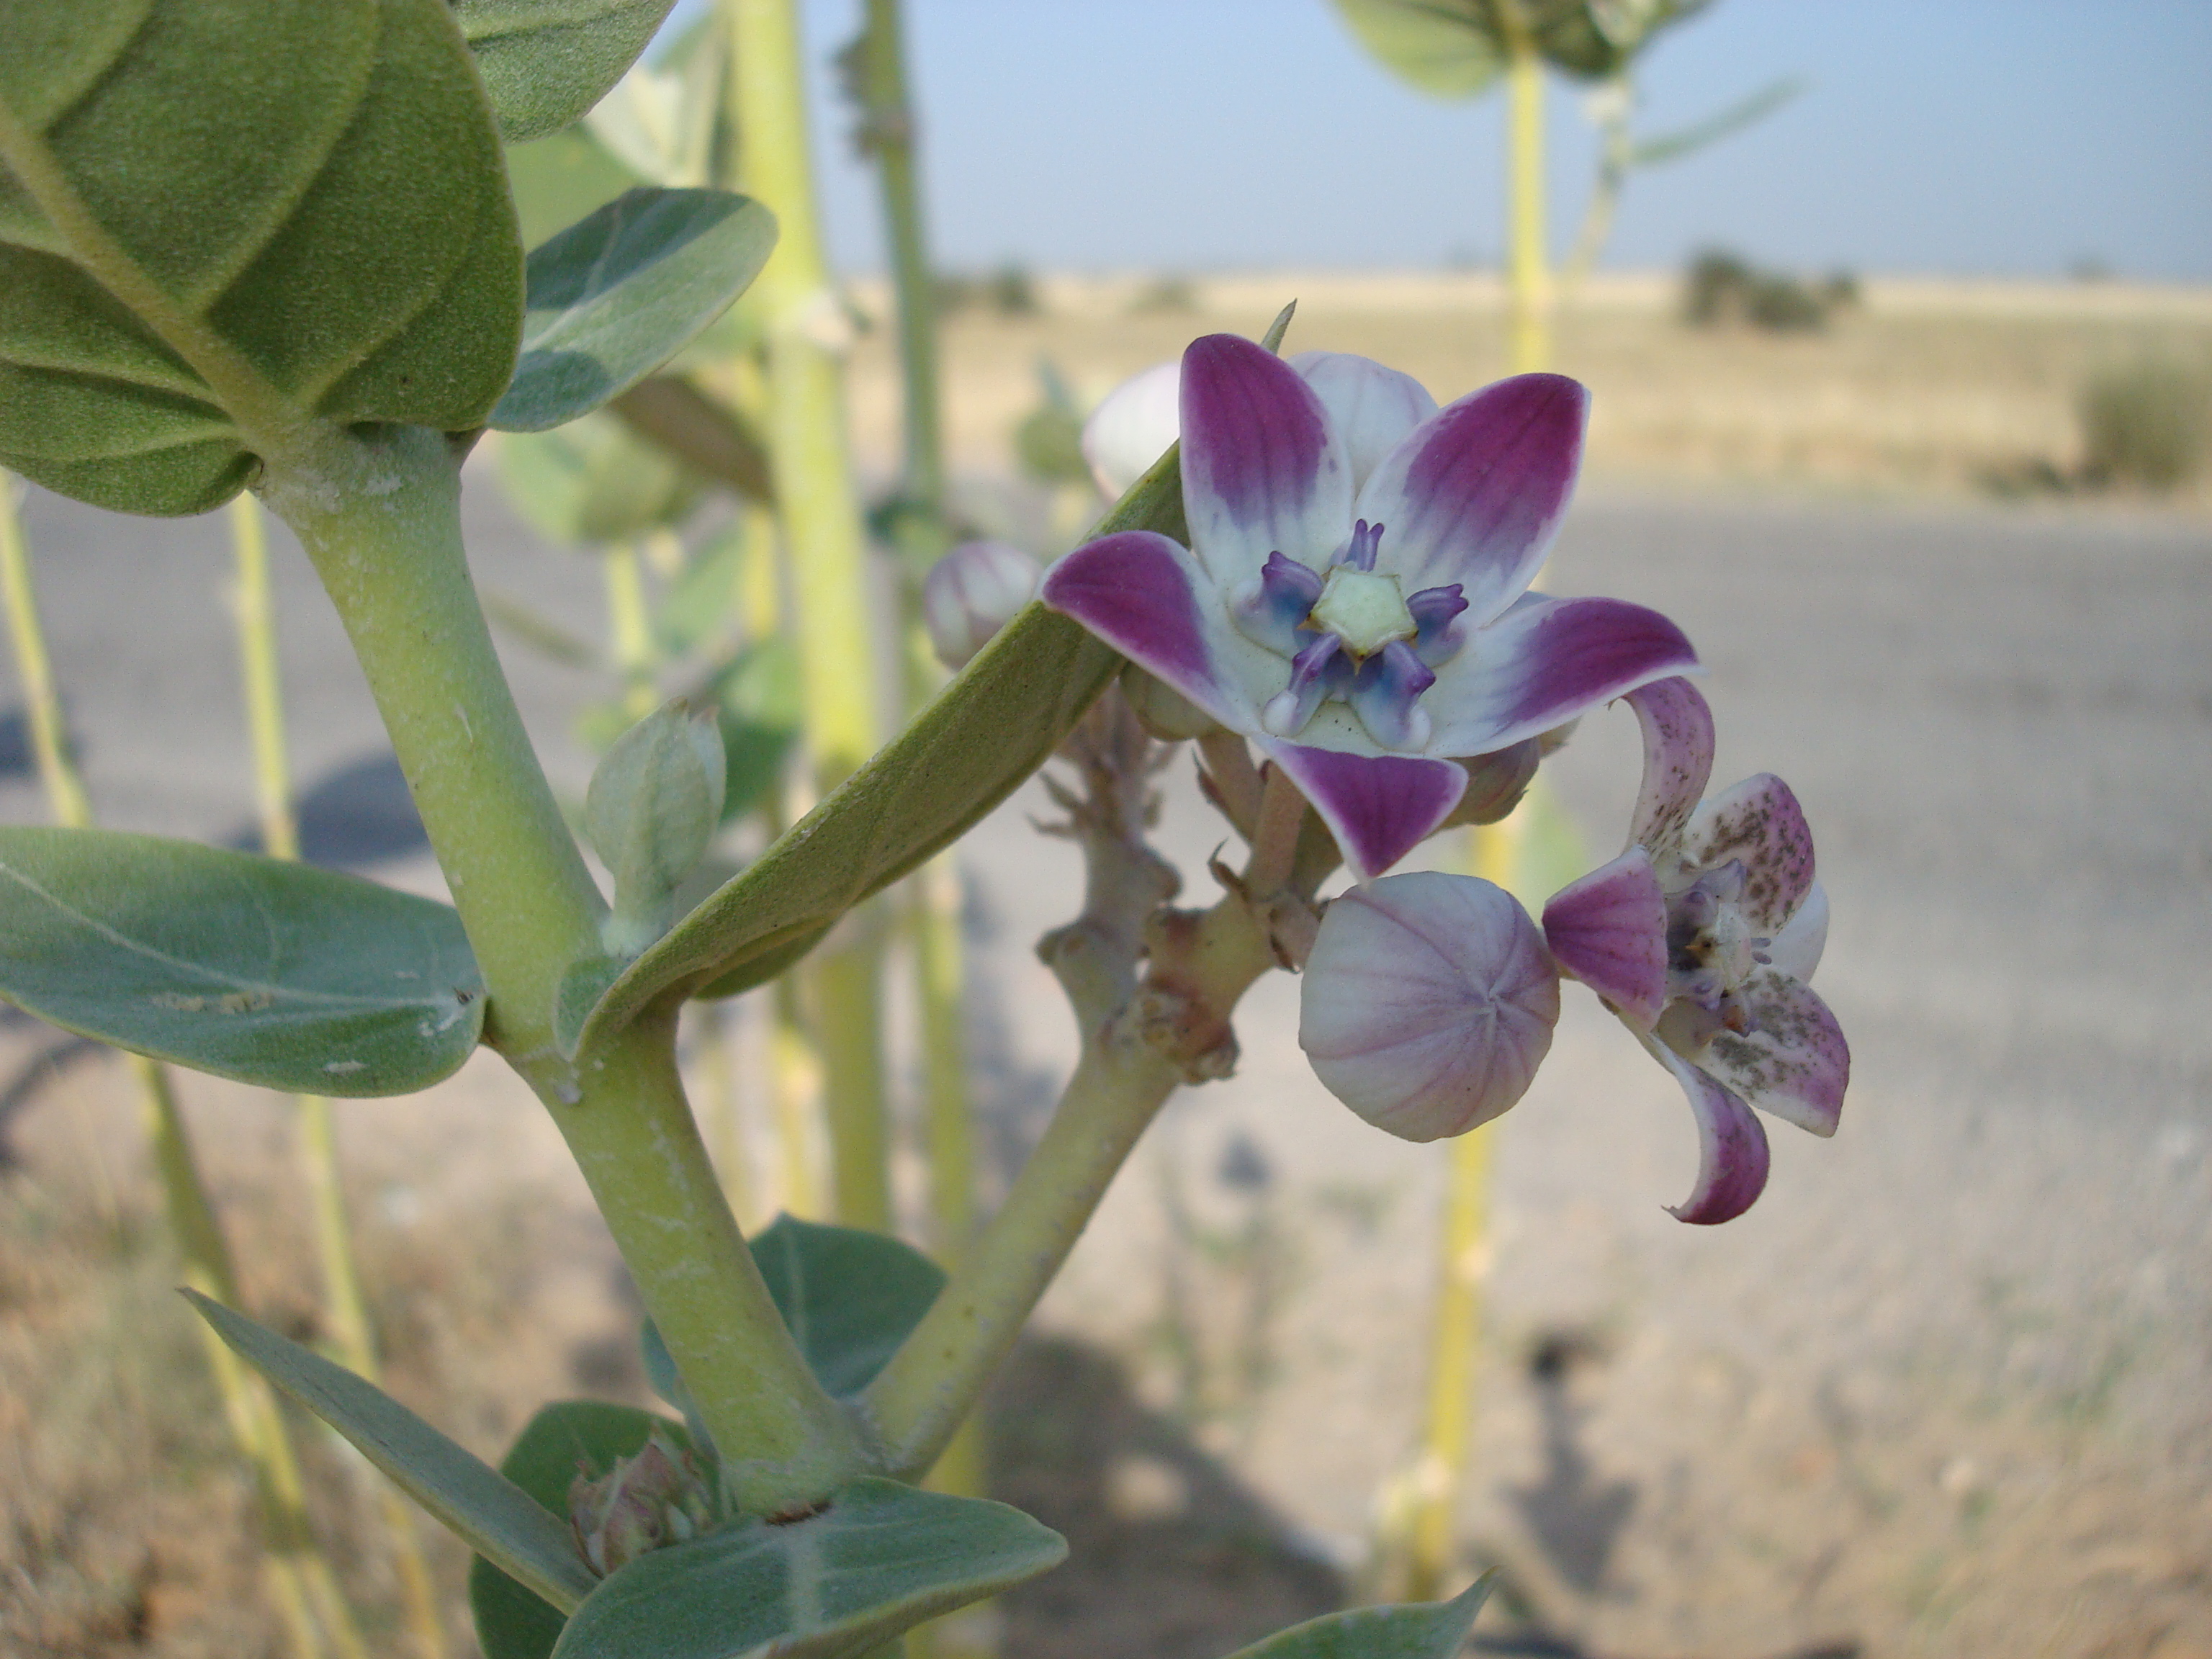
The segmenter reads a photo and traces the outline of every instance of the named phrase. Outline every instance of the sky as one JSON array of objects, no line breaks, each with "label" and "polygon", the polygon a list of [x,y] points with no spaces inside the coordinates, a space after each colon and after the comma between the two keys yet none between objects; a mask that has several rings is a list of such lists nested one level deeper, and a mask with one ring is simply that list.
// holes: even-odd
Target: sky
[{"label": "sky", "polygon": [[[1664,36],[1644,56],[1638,131],[1654,135],[1692,123],[1784,76],[1803,76],[1808,90],[1758,126],[1680,162],[1633,174],[1604,264],[1623,269],[1675,268],[1697,247],[1725,245],[1762,264],[1809,271],[2058,276],[2089,262],[2129,277],[2212,281],[2212,0],[1721,0]],[[908,0],[906,9],[933,240],[944,268],[1201,271],[1280,266],[1404,269],[1496,261],[1502,237],[1502,100],[1441,103],[1405,87],[1362,53],[1326,0]],[[826,60],[856,27],[861,0],[803,0],[817,88],[817,154],[832,252],[848,272],[881,267],[873,180],[852,158]],[[1563,247],[1589,191],[1596,146],[1577,88],[1555,80],[1550,100],[1554,238]]]}]

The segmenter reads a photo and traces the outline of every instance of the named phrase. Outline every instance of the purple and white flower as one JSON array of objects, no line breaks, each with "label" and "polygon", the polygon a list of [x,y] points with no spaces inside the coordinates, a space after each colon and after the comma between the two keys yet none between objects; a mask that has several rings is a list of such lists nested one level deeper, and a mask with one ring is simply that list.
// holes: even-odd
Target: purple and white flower
[{"label": "purple and white flower", "polygon": [[1545,906],[1543,927],[1552,953],[1564,972],[1587,983],[1682,1085],[1700,1129],[1700,1167],[1694,1191],[1674,1213],[1686,1222],[1713,1224],[1734,1218],[1757,1200],[1768,1177],[1769,1148],[1753,1106],[1825,1137],[1834,1133],[1849,1077],[1849,1047],[1832,1012],[1808,983],[1824,947],[1829,909],[1815,876],[1812,836],[1796,799],[1778,777],[1761,774],[1703,800],[1713,760],[1713,723],[1705,701],[1686,680],[1668,678],[1628,695],[1644,731],[1644,770],[1626,853],[1557,893]]},{"label": "purple and white flower", "polygon": [[1553,374],[1519,375],[1425,416],[1405,377],[1362,359],[1337,357],[1310,378],[1253,342],[1221,334],[1196,340],[1183,356],[1179,393],[1182,487],[1192,548],[1152,532],[1121,532],[1076,549],[1048,570],[1040,595],[1231,730],[1249,736],[1311,801],[1359,880],[1375,879],[1447,819],[1468,785],[1459,758],[1489,754],[1561,724],[1611,697],[1696,665],[1688,640],[1659,613],[1611,599],[1554,599],[1527,592],[1562,514],[1578,468],[1587,399],[1578,383]]}]

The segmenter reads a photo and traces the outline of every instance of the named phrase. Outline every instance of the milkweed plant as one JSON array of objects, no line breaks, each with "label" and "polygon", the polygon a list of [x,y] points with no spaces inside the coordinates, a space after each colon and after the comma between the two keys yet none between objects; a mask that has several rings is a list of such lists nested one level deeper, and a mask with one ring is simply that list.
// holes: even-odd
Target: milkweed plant
[{"label": "milkweed plant", "polygon": [[[1767,1170],[1761,1110],[1823,1135],[1835,1129],[1849,1054],[1810,980],[1827,917],[1802,811],[1771,775],[1707,794],[1713,734],[1693,644],[1663,615],[1626,602],[1530,592],[1577,475],[1587,394],[1562,376],[1522,374],[1440,406],[1410,377],[1356,356],[1278,354],[1288,312],[1263,342],[1213,334],[1099,413],[1085,443],[1118,499],[1085,544],[1042,571],[988,544],[956,547],[925,586],[924,614],[957,676],[790,831],[688,911],[675,898],[723,815],[725,752],[708,716],[672,703],[639,720],[600,762],[581,824],[613,888],[599,888],[524,731],[472,585],[458,514],[462,463],[483,434],[555,429],[637,386],[738,298],[775,245],[774,216],[744,196],[695,186],[634,189],[525,254],[501,149],[579,119],[646,48],[666,0],[0,0],[0,464],[67,497],[126,514],[195,514],[250,489],[295,532],[346,627],[446,877],[450,907],[295,863],[90,828],[0,830],[0,994],[52,1021],[140,1054],[260,1086],[346,1098],[418,1091],[489,1046],[529,1085],[570,1147],[643,1297],[645,1361],[667,1414],[580,1401],[547,1406],[495,1469],[358,1376],[203,1297],[195,1305],[238,1354],[344,1437],[477,1553],[471,1599],[487,1655],[854,1656],[1055,1566],[1064,1541],[1013,1508],[922,1488],[1138,1139],[1174,1090],[1231,1070],[1240,995],[1271,970],[1301,975],[1300,1042],[1325,1088],[1379,1130],[1419,1141],[1461,1133],[1510,1109],[1546,1058],[1566,980],[1583,983],[1685,1090],[1703,1152],[1684,1221],[1723,1223],[1757,1199]],[[890,1237],[783,1219],[748,1241],[714,1179],[674,1058],[678,1010],[783,974],[859,903],[924,864],[1055,757],[1049,787],[1087,871],[1074,915],[1040,944],[1080,1027],[1082,1054],[1042,1140],[951,1275]],[[1617,698],[1642,722],[1644,775],[1621,854],[1529,915],[1500,888],[1464,875],[1392,872],[1431,836],[1507,814],[1565,727]],[[1164,750],[1182,744],[1243,854],[1211,906],[1178,907],[1181,877],[1146,841]],[[1481,1601],[1480,1584],[1455,1601],[1335,1614],[1252,1649],[1274,1656],[1454,1654]]]}]

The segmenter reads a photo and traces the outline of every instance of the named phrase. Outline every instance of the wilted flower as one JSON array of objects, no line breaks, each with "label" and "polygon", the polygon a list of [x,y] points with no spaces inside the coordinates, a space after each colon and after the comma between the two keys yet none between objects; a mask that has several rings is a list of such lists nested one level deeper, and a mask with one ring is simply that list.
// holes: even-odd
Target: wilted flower
[{"label": "wilted flower", "polygon": [[961,669],[1033,598],[1040,570],[1037,562],[1024,550],[994,540],[974,540],[957,545],[935,562],[924,580],[921,599],[924,622],[937,655],[950,669]]},{"label": "wilted flower", "polygon": [[1548,1050],[1559,1010],[1559,975],[1535,925],[1510,894],[1486,881],[1454,874],[1417,872],[1389,877],[1338,896],[1325,911],[1302,981],[1299,1040],[1322,1083],[1361,1117],[1404,1139],[1426,1141],[1465,1132],[1502,1114],[1522,1096]]},{"label": "wilted flower", "polygon": [[1314,383],[1253,342],[1218,334],[1193,343],[1181,371],[1182,482],[1192,549],[1152,532],[1120,532],[1078,549],[1048,570],[1041,595],[1230,729],[1250,736],[1312,802],[1360,880],[1377,877],[1449,817],[1468,786],[1459,757],[1487,755],[1556,726],[1609,697],[1695,664],[1689,643],[1668,620],[1644,608],[1605,599],[1556,599],[1527,592],[1564,508],[1578,465],[1586,401],[1582,386],[1559,375],[1522,375],[1478,392],[1424,419],[1401,375],[1362,359],[1338,356],[1316,366]]},{"label": "wilted flower", "polygon": [[635,1457],[617,1457],[612,1468],[595,1480],[580,1470],[570,1486],[568,1502],[573,1532],[582,1557],[593,1571],[604,1577],[644,1553],[693,1538],[708,1525],[714,1514],[705,1477],[688,1453],[656,1426]]},{"label": "wilted flower", "polygon": [[1849,1048],[1831,1012],[1808,984],[1825,944],[1828,904],[1814,878],[1813,840],[1797,800],[1778,777],[1761,774],[1701,802],[1713,757],[1713,723],[1705,699],[1685,680],[1669,678],[1629,695],[1644,733],[1644,774],[1625,854],[1560,891],[1544,908],[1544,933],[1562,970],[1589,985],[1682,1085],[1699,1126],[1702,1159],[1696,1189],[1674,1213],[1685,1221],[1715,1224],[1738,1216],[1757,1199],[1768,1176],[1769,1151],[1753,1106],[1825,1137],[1834,1133],[1849,1075]]}]

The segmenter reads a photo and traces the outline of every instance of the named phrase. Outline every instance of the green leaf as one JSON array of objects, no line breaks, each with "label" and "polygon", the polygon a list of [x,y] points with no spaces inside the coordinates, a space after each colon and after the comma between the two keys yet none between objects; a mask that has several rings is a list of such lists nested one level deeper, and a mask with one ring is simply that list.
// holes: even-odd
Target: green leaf
[{"label": "green leaf", "polygon": [[724,633],[731,625],[737,605],[738,580],[746,565],[750,538],[742,518],[724,529],[690,556],[667,589],[653,617],[653,635],[663,657],[678,659]]},{"label": "green leaf", "polygon": [[810,1223],[784,1214],[751,1242],[751,1250],[774,1300],[807,1364],[826,1391],[840,1398],[857,1394],[873,1379],[933,1303],[946,1280],[943,1271],[919,1252],[896,1238],[860,1230]]},{"label": "green leaf", "polygon": [[825,1512],[781,1525],[750,1520],[692,1542],[644,1554],[608,1577],[572,1616],[554,1652],[560,1659],[841,1659],[862,1653],[921,1622],[1003,1591],[1058,1565],[1066,1552],[1060,1535],[1006,1504],[922,1492],[886,1480],[865,1478],[837,1491]]},{"label": "green leaf", "polygon": [[647,182],[586,128],[574,127],[543,139],[508,146],[504,156],[524,245],[534,247],[624,192]]},{"label": "green leaf", "polygon": [[1501,74],[1504,62],[1491,26],[1487,0],[1334,0],[1339,13],[1368,52],[1392,72],[1419,90],[1443,99],[1466,99],[1484,92]]},{"label": "green leaf", "polygon": [[599,547],[632,540],[650,530],[681,523],[697,503],[698,491],[684,471],[661,450],[634,436],[623,423],[610,416],[595,414],[547,434],[502,434],[497,447],[501,478],[511,502],[525,520],[549,539],[571,546]]},{"label": "green leaf", "polygon": [[719,705],[726,757],[725,822],[757,805],[781,778],[787,758],[799,738],[802,719],[799,669],[795,647],[786,638],[772,636],[747,646],[717,678],[712,692]]},{"label": "green leaf", "polygon": [[[656,1427],[683,1445],[689,1438],[684,1430],[655,1415],[628,1406],[594,1401],[562,1401],[544,1406],[535,1414],[502,1460],[498,1471],[565,1525],[568,1513],[568,1492],[581,1465],[599,1474],[612,1467],[616,1458],[635,1456]],[[561,1612],[480,1555],[471,1562],[467,1587],[477,1639],[486,1659],[547,1659],[566,1621]]]},{"label": "green leaf", "polygon": [[[730,984],[742,963],[819,934],[849,908],[907,873],[966,831],[1047,759],[1120,667],[1122,659],[1075,623],[1034,603],[1024,610],[895,738],[742,872],[638,958],[592,1013],[581,1042],[617,1031],[659,998]],[[1171,450],[1095,528],[1094,535],[1144,527],[1185,539],[1177,450]]]},{"label": "green leaf", "polygon": [[457,1071],[477,1042],[484,1012],[481,980],[459,918],[451,908],[334,872],[177,841],[113,830],[0,828],[0,995],[54,1024],[120,1047],[265,1088],[336,1096],[371,1097],[415,1092]]},{"label": "green leaf", "polygon": [[302,422],[409,422],[455,431],[480,426],[509,381],[520,324],[520,251],[493,124],[465,45],[441,0],[0,0],[0,463],[68,495],[121,510],[170,515],[204,511],[237,493],[262,455],[296,441]]},{"label": "green leaf", "polygon": [[559,1609],[572,1610],[593,1591],[597,1583],[576,1550],[570,1530],[515,1482],[485,1464],[364,1379],[191,1290],[183,1293],[232,1349],[287,1395],[331,1426],[420,1504],[507,1574]]},{"label": "green leaf", "polygon": [[1285,1631],[1230,1656],[1230,1659],[1456,1659],[1491,1589],[1492,1578],[1487,1575],[1449,1602],[1364,1607],[1318,1618]]},{"label": "green leaf", "polygon": [[754,200],[717,190],[643,188],[629,191],[532,251],[527,261],[527,304],[520,353],[513,383],[490,415],[489,424],[503,431],[541,432],[569,422],[633,387],[671,358],[744,293],[765,263],[776,240],[775,216]]},{"label": "green leaf", "polygon": [[1750,126],[1795,100],[1808,85],[1802,77],[1782,77],[1723,109],[1687,127],[1638,142],[1631,149],[1630,161],[1634,166],[1652,167],[1681,159]]},{"label": "green leaf", "polygon": [[672,0],[453,0],[453,9],[477,63],[502,131],[511,140],[537,139],[579,120],[610,90],[646,48],[674,3]]}]

